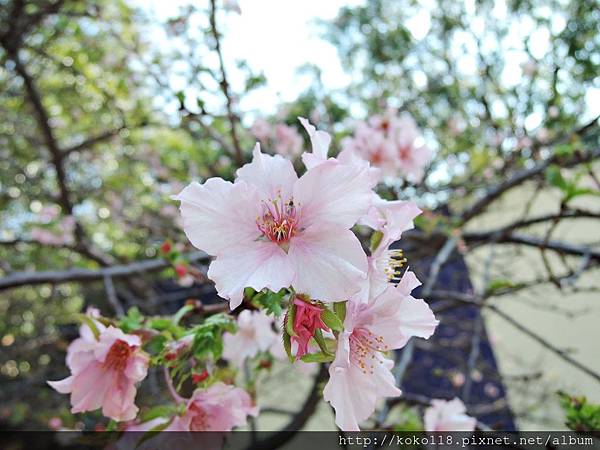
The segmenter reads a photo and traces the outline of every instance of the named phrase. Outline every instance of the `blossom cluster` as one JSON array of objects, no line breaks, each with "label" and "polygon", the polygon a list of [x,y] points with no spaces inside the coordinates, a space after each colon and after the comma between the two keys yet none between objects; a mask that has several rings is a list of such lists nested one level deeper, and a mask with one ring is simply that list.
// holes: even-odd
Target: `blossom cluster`
[{"label": "blossom cluster", "polygon": [[[282,330],[284,347],[292,360],[311,362],[329,362],[329,378],[322,396],[335,408],[337,425],[344,430],[354,430],[374,412],[377,399],[401,395],[391,372],[393,362],[385,353],[404,347],[411,337],[429,338],[438,323],[426,302],[410,295],[420,283],[410,270],[401,271],[403,260],[399,251],[389,247],[407,230],[413,227],[413,219],[421,212],[414,203],[406,201],[387,201],[378,196],[374,189],[381,175],[355,148],[347,147],[336,158],[328,157],[331,135],[318,130],[305,119],[299,118],[312,143],[312,151],[301,154],[307,172],[298,176],[291,161],[281,156],[264,154],[259,144],[255,145],[252,161],[239,169],[233,182],[214,177],[202,183],[193,182],[174,198],[180,201],[184,232],[193,245],[213,256],[207,276],[214,281],[218,294],[229,301],[232,310],[238,308],[244,300],[246,290],[278,292],[284,289],[290,294]],[[257,348],[265,350],[271,343],[270,333],[256,332],[264,328],[265,317],[256,316],[254,330],[246,324],[241,327],[247,335],[229,343],[236,346],[231,350],[240,360],[255,347],[244,342],[254,342]],[[358,224],[370,227],[376,239],[368,256],[353,229]],[[315,345],[319,351],[310,353]]]},{"label": "blossom cluster", "polygon": [[358,155],[383,171],[384,175],[391,176],[401,175],[412,182],[420,182],[424,175],[424,169],[431,159],[433,152],[423,143],[423,139],[413,118],[407,113],[398,114],[396,110],[389,108],[381,115],[373,115],[366,121],[358,122],[353,136],[347,138],[342,142],[344,149],[355,151]]},{"label": "blossom cluster", "polygon": [[[182,228],[192,244],[212,257],[206,276],[213,281],[218,295],[229,302],[231,315],[221,313],[202,318],[202,323],[183,326],[181,320],[203,306],[190,302],[171,318],[144,317],[134,308],[117,321],[104,318],[93,308],[81,317],[80,337],[69,345],[67,354],[68,378],[48,383],[59,392],[71,395],[72,413],[101,410],[103,415],[122,424],[121,429],[143,431],[227,431],[245,424],[248,417],[258,415],[252,379],[246,381],[245,389],[235,386],[236,369],[268,370],[274,359],[289,359],[299,374],[313,371],[318,364],[328,364],[329,378],[323,390],[323,398],[335,409],[335,422],[344,431],[354,431],[374,413],[378,400],[401,395],[392,373],[394,362],[389,353],[405,346],[412,337],[430,338],[438,323],[427,303],[411,294],[420,284],[415,274],[405,267],[406,260],[395,244],[421,212],[414,202],[382,199],[375,190],[383,174],[382,167],[373,167],[356,146],[348,145],[335,157],[328,157],[331,136],[300,117],[313,149],[300,155],[306,171],[299,177],[291,161],[280,154],[264,154],[257,142],[252,155],[252,161],[239,168],[233,181],[212,177],[201,184],[194,181],[173,198],[180,202]],[[165,380],[174,405],[155,414],[141,414],[135,402],[137,388],[152,366],[163,366]],[[437,429],[452,421],[468,424],[459,404],[435,403],[426,415],[427,425]],[[168,240],[159,251],[170,262],[180,280],[199,277]],[[231,363],[230,369],[222,370],[222,360]],[[388,115],[389,127],[399,127]]]}]

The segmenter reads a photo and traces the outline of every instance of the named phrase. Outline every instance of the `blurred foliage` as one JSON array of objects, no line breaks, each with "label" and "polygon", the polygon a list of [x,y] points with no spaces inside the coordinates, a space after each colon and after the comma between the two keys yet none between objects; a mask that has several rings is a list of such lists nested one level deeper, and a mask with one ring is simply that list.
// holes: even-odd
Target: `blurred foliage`
[{"label": "blurred foliage", "polygon": [[564,392],[559,392],[559,396],[561,400],[561,405],[565,414],[567,427],[575,431],[582,432],[587,432],[598,431],[600,428],[600,405],[588,402],[587,398],[583,396],[573,396]]}]

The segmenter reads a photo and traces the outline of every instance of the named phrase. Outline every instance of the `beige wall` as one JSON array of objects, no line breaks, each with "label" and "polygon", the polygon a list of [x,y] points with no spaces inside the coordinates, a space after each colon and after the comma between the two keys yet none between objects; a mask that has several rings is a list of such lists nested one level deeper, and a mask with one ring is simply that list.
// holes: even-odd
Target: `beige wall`
[{"label": "beige wall", "polygon": [[[511,405],[519,416],[518,425],[525,430],[565,428],[555,392],[560,389],[576,394],[582,394],[596,402],[600,402],[600,384],[590,376],[573,367],[489,310],[484,312],[488,331],[492,337],[496,354],[502,375],[506,378]],[[569,355],[600,373],[600,294],[585,292],[576,293],[569,289],[561,291],[553,285],[545,286],[493,300],[494,304],[560,349],[568,351]],[[526,249],[520,253],[515,253],[515,246],[495,245],[491,278],[506,278],[517,281],[546,276],[546,271],[538,250]],[[470,229],[479,231],[498,227],[520,217],[525,206],[534,192],[534,186],[528,185],[508,194],[495,204],[485,216],[470,225]],[[600,242],[600,229],[595,219],[577,219],[563,221],[552,234],[552,239],[575,243]],[[533,202],[530,217],[558,211],[560,198],[557,192],[547,191],[538,195]],[[490,254],[490,246],[473,251],[468,257],[467,261],[476,288],[481,289],[483,265]],[[600,271],[596,270],[578,279],[577,286],[600,286]],[[600,211],[599,197],[582,197],[573,204],[594,211]],[[560,274],[561,263],[559,257],[548,252],[551,267]],[[543,237],[548,226],[541,225],[522,231]],[[541,377],[527,383],[513,378],[539,373]],[[582,262],[579,258],[571,257],[567,261],[573,269]]]}]

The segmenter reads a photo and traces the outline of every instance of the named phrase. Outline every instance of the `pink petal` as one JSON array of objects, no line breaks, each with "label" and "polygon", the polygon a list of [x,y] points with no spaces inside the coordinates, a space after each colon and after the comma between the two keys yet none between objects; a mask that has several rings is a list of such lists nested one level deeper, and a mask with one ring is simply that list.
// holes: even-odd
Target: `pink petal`
[{"label": "pink petal", "polygon": [[181,212],[183,219],[183,226],[186,236],[195,247],[212,255],[216,255],[229,249],[235,249],[240,243],[253,240],[260,235],[256,223],[256,219],[261,212],[260,200],[255,188],[244,183],[233,184],[218,178],[211,178],[201,185],[195,182],[190,184],[178,195],[173,198],[181,201]]},{"label": "pink petal", "polygon": [[391,284],[386,290],[373,300],[365,314],[368,323],[364,326],[377,336],[382,336],[386,345],[393,350],[403,347],[411,337],[415,336],[428,339],[433,333],[438,323],[430,307],[423,301],[409,296],[405,296]]},{"label": "pink petal", "polygon": [[136,389],[134,383],[123,374],[116,374],[103,400],[102,407],[102,411],[103,415],[117,421],[126,421],[135,419],[139,408],[134,404],[136,393]]},{"label": "pink petal", "polygon": [[64,394],[70,393],[72,389],[73,377],[74,376],[70,376],[62,380],[54,381],[47,381],[48,384],[54,389],[58,392]]},{"label": "pink petal", "polygon": [[366,279],[367,265],[366,256],[356,236],[349,230],[333,226],[323,227],[314,226],[305,230],[297,237],[292,239],[288,255],[295,265],[296,276],[293,285],[297,292],[308,294],[311,298],[329,302],[345,300],[360,290],[362,282]]},{"label": "pink petal", "polygon": [[294,202],[299,208],[301,216],[301,225],[305,228],[318,223],[334,223],[346,228],[352,227],[360,217],[366,214],[372,201],[372,193],[368,171],[359,167],[341,164],[334,160],[329,160],[309,170],[299,179],[294,188]]},{"label": "pink petal", "polygon": [[95,363],[90,365],[83,371],[74,378],[72,385],[71,401],[73,413],[96,410],[101,407],[113,380],[113,377],[111,373],[103,369],[99,363]]},{"label": "pink petal", "polygon": [[266,287],[275,292],[290,285],[294,276],[294,270],[292,262],[286,253],[276,243],[261,241],[249,241],[237,246],[236,251],[219,256],[211,263],[207,276],[214,281],[219,296],[230,300],[230,306],[233,311],[242,301],[244,288],[251,287],[258,291]]},{"label": "pink petal", "polygon": [[393,360],[385,358],[381,353],[377,352],[376,359],[380,362],[374,365],[374,371],[373,375],[376,392],[378,397],[396,397],[401,395],[402,391],[395,386],[395,378],[391,371],[394,364]]},{"label": "pink petal", "polygon": [[142,381],[147,375],[148,368],[149,364],[149,357],[144,353],[139,351],[131,357],[128,361],[124,373],[131,381],[136,382]]},{"label": "pink petal", "polygon": [[346,369],[333,364],[329,368],[330,378],[323,391],[323,398],[330,403],[335,410],[335,423],[344,431],[359,431],[359,423],[367,419],[374,411],[377,398],[375,385],[372,377],[363,373],[358,367],[351,365]]},{"label": "pink petal", "polygon": [[280,196],[285,200],[291,198],[293,187],[298,178],[291,162],[279,155],[274,156],[261,153],[259,142],[257,143],[253,151],[253,160],[236,171],[237,178],[236,185],[241,180],[257,188],[262,200],[273,200]]}]

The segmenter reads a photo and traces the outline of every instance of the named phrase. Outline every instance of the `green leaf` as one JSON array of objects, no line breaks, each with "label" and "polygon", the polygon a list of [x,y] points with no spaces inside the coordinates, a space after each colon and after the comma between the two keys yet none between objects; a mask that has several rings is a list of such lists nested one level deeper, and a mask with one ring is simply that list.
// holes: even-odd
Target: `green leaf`
[{"label": "green leaf", "polygon": [[139,311],[138,307],[133,307],[128,310],[127,315],[121,318],[119,322],[119,326],[124,332],[128,333],[135,330],[142,328],[143,317]]},{"label": "green leaf", "polygon": [[321,329],[317,328],[313,336],[314,339],[323,353],[330,354],[331,354],[328,349],[327,344],[322,333]]},{"label": "green leaf", "polygon": [[147,422],[154,419],[158,417],[165,417],[173,415],[177,412],[177,406],[173,404],[168,404],[166,405],[161,405],[155,406],[141,415],[141,422]]},{"label": "green leaf", "polygon": [[283,345],[290,362],[293,363],[294,361],[294,357],[291,352],[291,339],[289,334],[284,330],[283,335]]},{"label": "green leaf", "polygon": [[334,305],[334,310],[336,314],[339,318],[343,325],[346,315],[346,301],[343,302],[335,302]]},{"label": "green leaf", "polygon": [[330,362],[334,360],[334,355],[329,353],[320,352],[318,353],[307,354],[301,357],[301,361],[308,363],[313,363]]},{"label": "green leaf", "polygon": [[271,314],[277,316],[281,315],[283,311],[282,305],[284,298],[288,293],[287,289],[282,289],[277,292],[267,291],[261,292],[255,295],[252,300],[256,305],[261,308],[266,310],[267,314]]},{"label": "green leaf", "polygon": [[557,187],[563,191],[567,191],[568,187],[566,180],[564,179],[562,175],[559,167],[555,165],[551,165],[546,169],[545,173],[546,179],[550,185]]},{"label": "green leaf", "polygon": [[167,318],[151,318],[147,324],[147,326],[151,328],[156,330],[161,331],[169,329],[172,325],[172,320]]},{"label": "green leaf", "polygon": [[505,279],[497,279],[490,281],[490,282],[487,288],[487,291],[491,293],[502,289],[507,289],[515,287],[515,285],[511,280]]},{"label": "green leaf", "polygon": [[332,311],[326,308],[321,311],[321,318],[324,323],[332,330],[338,332],[343,330],[343,324],[339,317]]},{"label": "green leaf", "polygon": [[293,325],[296,311],[296,305],[292,302],[288,308],[285,321],[285,329],[287,333],[291,336],[295,336],[295,333],[293,329]]}]

